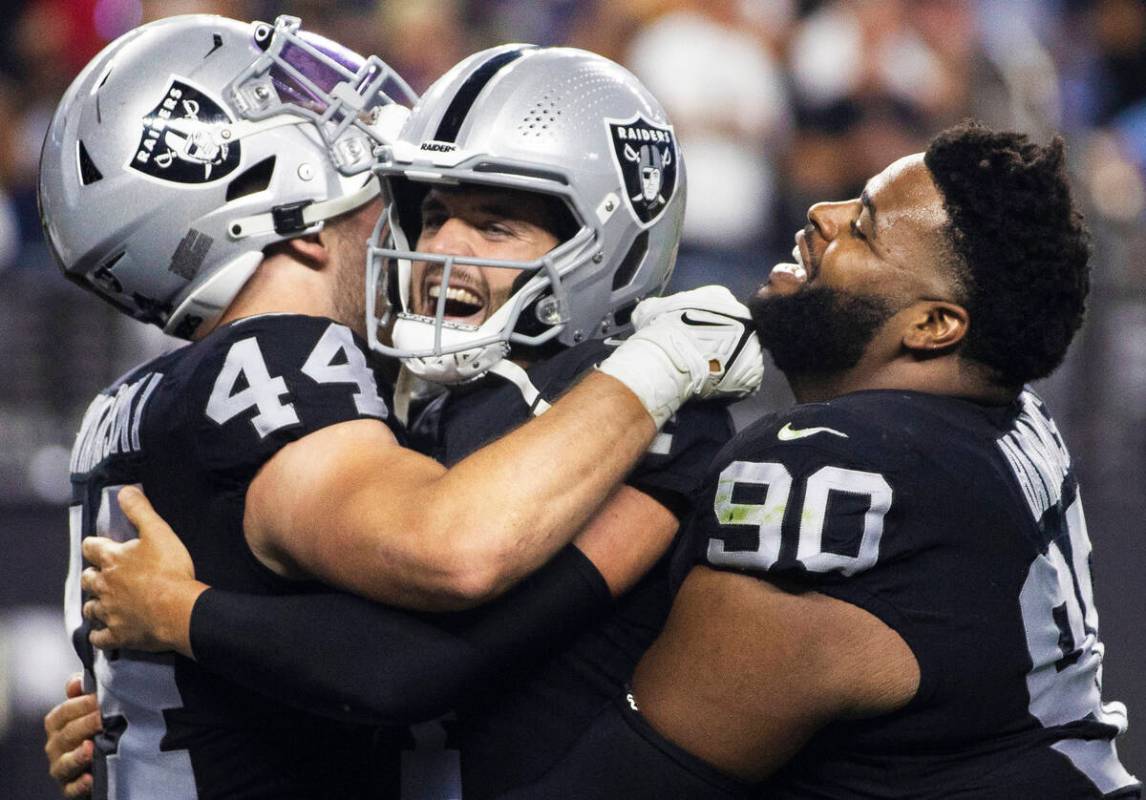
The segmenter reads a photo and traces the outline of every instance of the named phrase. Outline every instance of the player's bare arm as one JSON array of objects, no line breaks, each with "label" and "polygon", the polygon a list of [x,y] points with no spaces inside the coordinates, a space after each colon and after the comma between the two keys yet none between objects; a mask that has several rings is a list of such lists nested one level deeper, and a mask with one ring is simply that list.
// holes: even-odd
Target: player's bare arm
[{"label": "player's bare arm", "polygon": [[437,604],[440,594],[448,605],[480,601],[537,567],[570,538],[651,442],[656,429],[642,405],[617,380],[594,374],[557,404],[549,413],[448,470],[428,458],[400,446],[384,426],[366,420],[329,427],[283,449],[264,468],[249,488],[245,526],[253,548],[265,561],[297,574],[310,574],[370,598],[401,605]]},{"label": "player's bare arm", "polygon": [[[311,575],[369,598],[401,606],[434,609],[473,606],[501,592],[545,562],[577,532],[648,447],[658,427],[682,402],[680,382],[706,393],[717,378],[732,387],[759,382],[758,360],[751,376],[737,371],[753,361],[752,348],[739,349],[744,339],[734,330],[741,324],[717,313],[711,326],[692,328],[678,321],[683,314],[738,307],[726,290],[710,287],[699,294],[646,302],[644,311],[634,315],[640,330],[601,365],[603,374],[590,374],[541,416],[447,470],[432,460],[399,446],[392,434],[379,423],[364,419],[328,427],[283,448],[265,464],[247,492],[245,530],[254,552],[282,574]],[[704,340],[720,331],[717,320],[730,324],[722,339]]]},{"label": "player's bare arm", "polygon": [[[184,545],[136,487],[121,489],[118,501],[127,518],[139,529],[139,539],[122,544],[96,538],[84,541],[85,556],[94,566],[87,569],[81,578],[84,588],[94,596],[85,605],[84,615],[100,621],[102,627],[91,633],[92,644],[101,648],[129,647],[149,651],[173,650],[194,659],[190,631],[194,603],[209,586],[195,579],[194,568]],[[656,501],[636,489],[622,485],[576,536],[574,543],[594,563],[614,596],[620,596],[647,572],[669,545],[678,527],[675,516]]]},{"label": "player's bare arm", "polygon": [[753,577],[698,567],[685,579],[663,634],[644,656],[633,678],[633,695],[642,715],[665,737],[728,774],[751,783],[763,780],[796,753],[818,729],[833,719],[878,716],[902,707],[916,694],[920,672],[912,652],[900,636],[873,615],[853,605],[810,591],[790,592]]},{"label": "player's bare arm", "polygon": [[622,595],[647,573],[668,548],[679,527],[679,520],[670,510],[644,492],[627,485],[619,486],[575,537],[574,543],[590,560],[600,572],[614,597]]}]

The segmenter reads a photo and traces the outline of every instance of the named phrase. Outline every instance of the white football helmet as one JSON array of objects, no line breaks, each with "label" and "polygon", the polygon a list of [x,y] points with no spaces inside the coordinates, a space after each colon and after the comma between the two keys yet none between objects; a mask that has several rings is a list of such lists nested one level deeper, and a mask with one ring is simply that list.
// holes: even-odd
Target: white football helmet
[{"label": "white football helmet", "polygon": [[163,18],[113,40],[76,78],[59,104],[48,131],[41,156],[39,194],[41,217],[47,240],[66,276],[137,319],[157,324],[171,334],[189,339],[203,322],[218,318],[257,267],[268,244],[320,230],[324,221],[364,205],[379,194],[378,180],[370,171],[375,146],[396,134],[416,96],[396,73],[376,57],[364,58],[327,39],[299,30],[299,19],[282,15],[273,23],[244,23],[208,14]]},{"label": "white football helmet", "polygon": [[[377,226],[369,249],[367,280],[368,330],[372,346],[383,354],[400,357],[416,375],[442,384],[476,379],[507,354],[511,345],[536,346],[555,341],[565,346],[626,331],[633,306],[642,298],[660,293],[668,281],[676,257],[685,203],[685,171],[676,137],[661,105],[631,73],[607,58],[582,50],[513,44],[487,50],[467,58],[438,80],[419,101],[394,145],[380,148],[376,171],[389,187],[391,208]],[[539,260],[524,262],[418,252],[421,198],[433,186],[477,185],[538,193],[558,199],[571,216],[575,232]],[[446,318],[447,294],[454,265],[512,268],[521,272],[510,298],[479,325],[461,324]],[[433,316],[414,314],[411,274],[414,262],[443,265],[436,310]]]}]

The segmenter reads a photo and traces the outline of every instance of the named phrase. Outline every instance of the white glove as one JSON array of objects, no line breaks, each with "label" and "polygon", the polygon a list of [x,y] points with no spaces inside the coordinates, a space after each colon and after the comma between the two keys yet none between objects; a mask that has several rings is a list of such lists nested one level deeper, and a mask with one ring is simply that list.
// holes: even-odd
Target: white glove
[{"label": "white glove", "polygon": [[724,286],[707,286],[662,298],[652,298],[639,303],[631,317],[637,331],[599,366],[600,370],[622,381],[641,401],[659,427],[685,402],[692,397],[744,397],[757,390],[763,375],[763,362],[759,342],[749,326],[749,312]]}]

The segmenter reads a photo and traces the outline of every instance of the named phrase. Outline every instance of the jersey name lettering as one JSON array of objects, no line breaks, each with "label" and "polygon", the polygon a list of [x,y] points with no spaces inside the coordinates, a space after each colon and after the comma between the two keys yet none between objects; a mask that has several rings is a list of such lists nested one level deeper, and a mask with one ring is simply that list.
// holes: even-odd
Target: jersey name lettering
[{"label": "jersey name lettering", "polygon": [[1064,481],[1070,470],[1070,458],[1054,425],[1039,402],[1029,393],[1022,396],[1024,409],[1015,422],[1015,429],[1000,439],[998,444],[1019,482],[1035,521],[1041,520],[1046,511],[1061,502]]},{"label": "jersey name lettering", "polygon": [[70,470],[73,474],[86,474],[111,454],[136,452],[141,449],[140,429],[143,412],[149,398],[163,377],[162,373],[148,373],[133,383],[123,384],[114,395],[99,395],[93,400],[85,414],[71,457]]},{"label": "jersey name lettering", "polygon": [[[1030,713],[1046,727],[1074,724],[1087,719],[1111,727],[1117,734],[1126,731],[1127,721],[1124,704],[1101,702],[1103,646],[1098,637],[1098,616],[1094,602],[1090,564],[1091,545],[1077,486],[1070,468],[1070,457],[1054,424],[1037,398],[1026,392],[1021,398],[1024,409],[1014,422],[1014,429],[997,441],[1013,471],[1043,538],[1042,551],[1033,559],[1018,599],[1032,667],[1026,677]],[[1085,747],[1080,740],[1066,740],[1054,746],[1106,793],[1133,780],[1113,755],[1113,747],[1107,740]]]}]

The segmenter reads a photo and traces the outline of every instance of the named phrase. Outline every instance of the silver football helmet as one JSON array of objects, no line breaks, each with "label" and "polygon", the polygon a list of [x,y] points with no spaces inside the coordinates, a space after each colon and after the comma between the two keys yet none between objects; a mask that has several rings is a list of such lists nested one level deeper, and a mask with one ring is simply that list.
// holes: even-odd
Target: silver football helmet
[{"label": "silver football helmet", "polygon": [[202,323],[219,317],[257,267],[268,244],[320,230],[324,221],[364,205],[380,193],[379,181],[371,172],[374,147],[396,134],[416,96],[396,73],[376,57],[364,58],[334,42],[300,30],[298,18],[282,16],[273,23],[244,23],[208,14],[163,18],[112,41],[74,80],[56,110],[41,153],[39,203],[46,238],[66,276],[137,319],[158,324],[167,332],[189,339]]},{"label": "silver football helmet", "polygon": [[[476,379],[507,354],[511,345],[537,346],[554,341],[567,346],[625,331],[635,302],[664,289],[674,265],[685,204],[685,171],[676,137],[661,105],[629,71],[601,56],[573,48],[543,48],[516,44],[489,49],[465,59],[435,83],[416,106],[394,145],[380,148],[376,171],[390,188],[391,206],[376,228],[369,250],[367,277],[368,331],[373,348],[401,359],[416,375],[442,384]],[[572,216],[574,233],[541,258],[525,262],[419,252],[420,202],[430,187],[436,186],[481,186],[539,193],[559,200]],[[509,268],[521,271],[508,300],[477,325],[454,322],[446,314],[451,272],[461,265]],[[416,314],[410,277],[417,262],[439,266],[440,284],[433,314]]]}]

